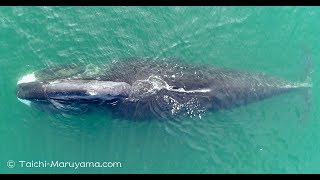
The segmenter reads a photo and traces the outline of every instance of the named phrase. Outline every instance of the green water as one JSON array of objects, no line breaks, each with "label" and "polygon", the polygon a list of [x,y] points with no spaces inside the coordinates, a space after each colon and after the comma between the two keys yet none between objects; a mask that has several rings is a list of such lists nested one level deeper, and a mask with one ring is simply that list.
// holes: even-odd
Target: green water
[{"label": "green water", "polygon": [[[319,44],[320,24],[320,9],[316,7],[0,7],[0,173],[320,173],[320,134],[319,107],[320,103],[319,70],[320,48]],[[309,47],[313,59],[312,90],[312,107],[308,118],[300,122],[305,104],[304,94],[294,92],[228,111],[207,114],[200,119],[187,118],[180,122],[132,121],[126,119],[112,118],[110,114],[101,112],[68,117],[29,107],[17,100],[15,92],[16,83],[23,75],[47,66],[64,63],[78,63],[91,64],[108,62],[116,58],[148,56],[153,57],[175,57],[191,63],[209,63],[214,65],[252,71],[260,71],[291,80],[300,80],[304,73],[303,62],[303,47]],[[120,162],[122,166],[113,168],[81,167],[76,169],[71,167],[21,167],[19,161]],[[15,167],[9,169],[6,163],[10,160],[15,161]]]}]

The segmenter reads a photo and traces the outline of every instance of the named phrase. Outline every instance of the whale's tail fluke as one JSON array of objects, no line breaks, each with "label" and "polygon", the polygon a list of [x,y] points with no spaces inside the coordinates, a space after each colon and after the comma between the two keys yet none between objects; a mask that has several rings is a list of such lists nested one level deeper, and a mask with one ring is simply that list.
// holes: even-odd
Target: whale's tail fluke
[{"label": "whale's tail fluke", "polygon": [[305,46],[303,50],[304,68],[304,72],[303,83],[309,86],[308,87],[304,89],[305,97],[304,95],[305,101],[305,106],[303,115],[301,116],[301,120],[304,121],[308,119],[309,117],[310,112],[312,103],[311,93],[312,87],[312,78],[313,67],[312,54],[310,49],[308,48],[310,47]]}]

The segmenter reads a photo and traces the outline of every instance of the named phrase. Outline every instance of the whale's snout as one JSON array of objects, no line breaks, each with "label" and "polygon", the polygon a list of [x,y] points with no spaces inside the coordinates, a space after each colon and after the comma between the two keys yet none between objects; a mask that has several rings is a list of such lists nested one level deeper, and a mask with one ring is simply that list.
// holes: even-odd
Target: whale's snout
[{"label": "whale's snout", "polygon": [[22,83],[17,85],[16,93],[18,98],[20,99],[31,100],[44,100],[46,99],[45,92],[44,88],[43,83],[39,82],[29,82],[27,83]]}]

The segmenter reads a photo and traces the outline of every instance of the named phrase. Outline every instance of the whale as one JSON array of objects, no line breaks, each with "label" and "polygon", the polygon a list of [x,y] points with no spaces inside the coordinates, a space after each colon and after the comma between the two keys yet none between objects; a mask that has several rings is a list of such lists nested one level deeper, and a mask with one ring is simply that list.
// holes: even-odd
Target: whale
[{"label": "whale", "polygon": [[123,59],[113,60],[103,64],[77,64],[60,65],[45,68],[28,74],[24,76],[17,82],[16,93],[19,100],[30,106],[33,104],[45,104],[52,107],[58,111],[69,112],[76,110],[83,112],[89,108],[103,108],[118,116],[135,119],[163,119],[182,118],[188,116],[196,116],[200,117],[209,111],[229,110],[237,107],[264,100],[279,95],[293,91],[310,89],[312,86],[309,77],[306,80],[294,82],[260,72],[247,71],[236,69],[219,67],[209,64],[202,64],[188,63],[174,59],[166,58],[129,58]]}]

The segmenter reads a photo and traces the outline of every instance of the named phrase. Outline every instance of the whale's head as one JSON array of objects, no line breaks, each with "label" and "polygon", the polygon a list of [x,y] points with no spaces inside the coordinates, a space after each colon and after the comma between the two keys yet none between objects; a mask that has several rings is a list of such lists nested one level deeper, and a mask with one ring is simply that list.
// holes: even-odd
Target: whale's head
[{"label": "whale's head", "polygon": [[63,79],[59,79],[51,81],[41,81],[37,79],[34,75],[30,74],[25,76],[20,80],[18,82],[16,91],[18,99],[23,102],[27,104],[33,102],[57,100],[65,102],[70,102],[85,103],[106,101],[123,99],[128,97],[131,92],[131,86],[125,82],[102,81],[96,80]]},{"label": "whale's head", "polygon": [[22,83],[17,85],[17,96],[19,99],[30,100],[28,101],[41,100],[46,100],[45,90],[43,86],[44,84],[41,82],[36,81],[34,82]]}]

